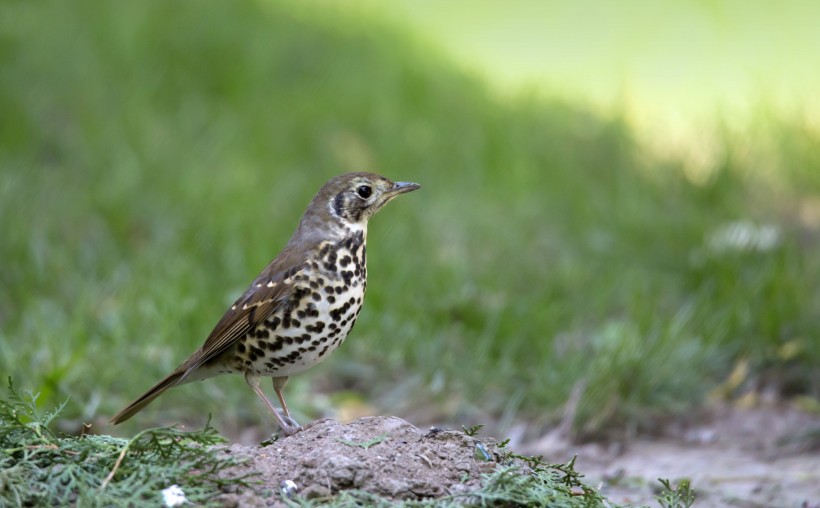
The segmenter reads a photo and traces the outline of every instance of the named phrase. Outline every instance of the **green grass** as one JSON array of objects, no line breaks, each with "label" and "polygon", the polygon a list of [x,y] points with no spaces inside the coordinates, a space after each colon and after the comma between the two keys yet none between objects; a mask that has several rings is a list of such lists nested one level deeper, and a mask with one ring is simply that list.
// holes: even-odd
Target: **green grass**
[{"label": "green grass", "polygon": [[[65,419],[101,422],[173,368],[199,345],[225,309],[286,242],[309,198],[328,177],[349,170],[374,170],[396,179],[418,181],[424,189],[392,204],[373,220],[369,237],[369,291],[364,311],[347,344],[323,366],[288,385],[289,400],[304,421],[323,405],[311,386],[358,392],[381,407],[412,419],[413,409],[424,405],[455,421],[479,412],[543,423],[555,420],[575,383],[587,381],[576,422],[583,431],[650,424],[656,415],[695,407],[741,360],[750,362],[751,374],[735,392],[773,387],[784,394],[820,395],[818,244],[820,172],[816,130],[798,120],[761,117],[745,134],[717,128],[703,135],[723,148],[707,179],[695,183],[686,177],[685,161],[650,158],[619,117],[603,118],[573,105],[527,95],[502,100],[400,27],[351,13],[290,3],[148,2],[109,4],[11,1],[0,4],[0,261],[0,371],[41,390],[40,402],[53,404],[71,393],[77,403],[65,412]],[[125,433],[159,422],[203,421],[211,411],[220,429],[266,420],[264,410],[238,376],[173,390],[127,426]],[[727,246],[714,236],[736,221],[773,226],[780,236],[770,249]]]},{"label": "green grass", "polygon": [[0,506],[132,506],[146,503],[163,507],[163,490],[175,485],[183,491],[189,502],[204,506],[219,506],[212,497],[224,486],[251,488],[251,475],[233,474],[219,478],[217,474],[241,463],[213,454],[212,446],[225,441],[209,424],[201,431],[183,432],[171,427],[147,429],[129,440],[98,435],[64,436],[51,430],[49,425],[67,405],[67,401],[51,412],[37,409],[37,394],[20,394],[9,379],[8,394],[0,401]]}]

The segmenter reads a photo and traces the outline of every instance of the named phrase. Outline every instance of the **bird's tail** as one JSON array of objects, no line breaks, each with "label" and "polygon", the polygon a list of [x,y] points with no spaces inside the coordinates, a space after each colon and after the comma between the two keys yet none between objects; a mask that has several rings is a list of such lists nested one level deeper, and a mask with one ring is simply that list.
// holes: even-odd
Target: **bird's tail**
[{"label": "bird's tail", "polygon": [[115,425],[124,422],[141,410],[156,398],[170,388],[179,384],[185,374],[185,370],[178,369],[163,379],[113,417],[110,421]]}]

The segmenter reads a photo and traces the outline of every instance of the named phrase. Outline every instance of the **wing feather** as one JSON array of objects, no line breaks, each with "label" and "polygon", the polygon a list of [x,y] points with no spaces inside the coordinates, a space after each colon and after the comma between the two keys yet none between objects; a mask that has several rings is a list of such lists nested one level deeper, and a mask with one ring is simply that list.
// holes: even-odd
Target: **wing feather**
[{"label": "wing feather", "polygon": [[245,292],[231,307],[215,326],[202,346],[179,370],[185,370],[181,381],[194,370],[225,352],[242,337],[262,323],[281,306],[286,305],[294,290],[294,277],[304,269],[304,263],[297,265],[289,265],[287,269],[277,269],[283,264],[274,262],[258,276]]}]

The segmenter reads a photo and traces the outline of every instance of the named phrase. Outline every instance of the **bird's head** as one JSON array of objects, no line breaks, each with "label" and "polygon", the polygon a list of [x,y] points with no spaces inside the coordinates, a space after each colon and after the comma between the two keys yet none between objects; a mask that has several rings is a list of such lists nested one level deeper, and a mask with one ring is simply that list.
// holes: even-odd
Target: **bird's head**
[{"label": "bird's head", "polygon": [[418,189],[420,185],[409,182],[394,182],[384,177],[371,173],[359,172],[345,174],[332,179],[325,184],[314,200],[324,201],[328,213],[335,218],[350,226],[360,225],[364,226],[371,217],[387,203],[398,195]]},{"label": "bird's head", "polygon": [[330,237],[340,237],[358,231],[366,232],[368,220],[386,204],[398,195],[418,189],[420,185],[410,182],[395,182],[376,174],[364,172],[354,172],[338,176],[326,182],[310,203],[291,242],[296,243],[307,240],[324,240]]}]

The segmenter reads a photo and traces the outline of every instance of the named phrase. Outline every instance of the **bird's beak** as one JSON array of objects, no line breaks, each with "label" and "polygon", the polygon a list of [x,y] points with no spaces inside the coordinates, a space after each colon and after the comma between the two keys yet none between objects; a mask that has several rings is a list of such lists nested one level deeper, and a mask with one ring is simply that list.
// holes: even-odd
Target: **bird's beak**
[{"label": "bird's beak", "polygon": [[421,187],[419,184],[411,182],[395,182],[392,188],[387,191],[387,193],[394,196],[400,194],[413,191],[418,189]]}]

